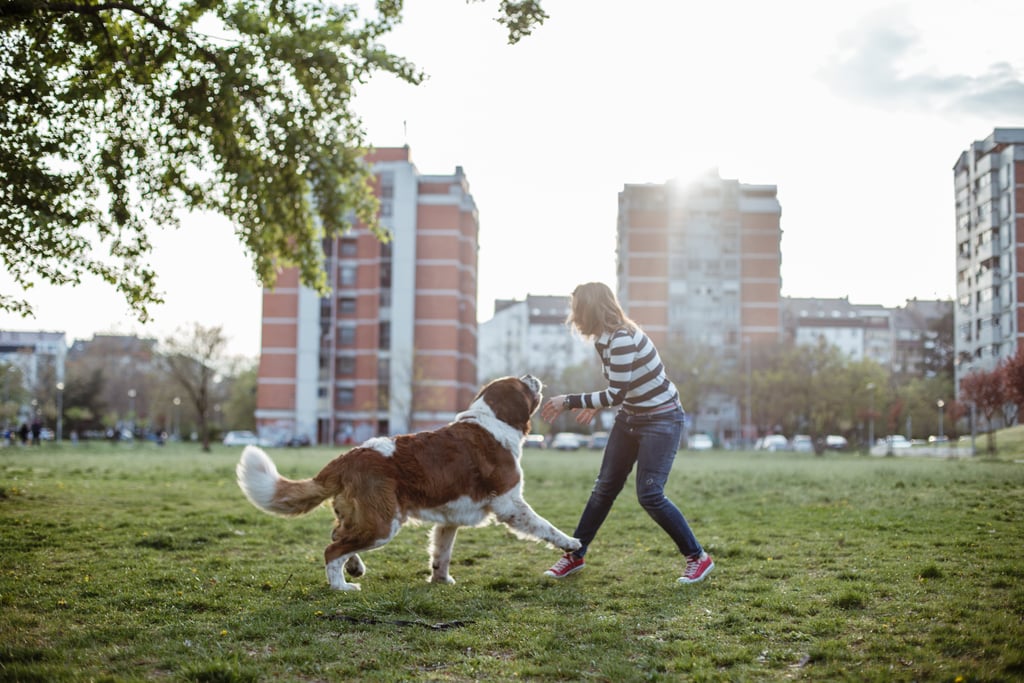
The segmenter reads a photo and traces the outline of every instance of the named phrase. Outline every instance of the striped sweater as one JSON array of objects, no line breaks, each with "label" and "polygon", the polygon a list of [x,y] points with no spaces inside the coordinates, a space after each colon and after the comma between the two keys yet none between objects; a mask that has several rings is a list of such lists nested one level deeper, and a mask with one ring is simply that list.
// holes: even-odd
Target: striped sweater
[{"label": "striped sweater", "polygon": [[627,409],[645,411],[678,400],[679,395],[676,387],[668,377],[656,348],[644,332],[638,329],[632,332],[623,327],[611,333],[605,332],[595,340],[595,347],[602,361],[603,373],[609,382],[609,387],[602,391],[568,396],[571,408],[589,408],[622,406]]}]

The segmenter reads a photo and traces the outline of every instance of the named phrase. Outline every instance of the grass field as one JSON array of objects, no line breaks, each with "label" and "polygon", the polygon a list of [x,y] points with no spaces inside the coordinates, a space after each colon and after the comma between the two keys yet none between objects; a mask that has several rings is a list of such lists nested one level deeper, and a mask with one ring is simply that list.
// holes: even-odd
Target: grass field
[{"label": "grass field", "polygon": [[[0,681],[162,680],[181,681],[702,681],[1007,681],[1024,679],[1024,466],[1010,458],[957,460],[831,455],[724,453],[680,454],[668,490],[718,564],[708,581],[688,587],[675,583],[683,565],[665,536],[642,512],[630,487],[624,491],[588,556],[587,570],[558,583],[541,576],[559,553],[542,545],[520,541],[500,526],[461,530],[452,565],[456,586],[427,584],[426,527],[407,527],[387,548],[364,555],[368,570],[359,593],[335,593],[326,586],[321,555],[332,521],[326,508],[294,520],[270,517],[252,508],[235,485],[233,469],[240,451],[221,447],[205,456],[193,446],[65,446],[61,449],[0,448]],[[596,473],[599,454],[526,451],[526,497],[538,512],[571,534]],[[332,455],[326,449],[273,450],[282,474],[309,477]]]}]

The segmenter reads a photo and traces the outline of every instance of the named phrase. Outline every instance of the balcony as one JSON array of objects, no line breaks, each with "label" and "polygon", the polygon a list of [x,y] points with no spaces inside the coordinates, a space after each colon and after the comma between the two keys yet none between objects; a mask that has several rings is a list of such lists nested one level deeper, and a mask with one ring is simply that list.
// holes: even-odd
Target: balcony
[{"label": "balcony", "polygon": [[975,280],[975,285],[978,290],[982,289],[991,288],[999,285],[1002,279],[1000,270],[997,268],[992,268],[978,275]]},{"label": "balcony", "polygon": [[994,257],[1000,252],[1000,242],[998,238],[993,238],[990,240],[975,247],[975,258],[979,261],[984,261]]}]

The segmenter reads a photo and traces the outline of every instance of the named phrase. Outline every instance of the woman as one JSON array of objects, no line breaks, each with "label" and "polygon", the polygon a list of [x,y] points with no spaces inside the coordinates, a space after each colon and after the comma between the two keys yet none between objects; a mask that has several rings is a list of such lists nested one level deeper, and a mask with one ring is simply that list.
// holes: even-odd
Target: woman
[{"label": "woman", "polygon": [[612,291],[602,283],[586,283],[577,287],[572,294],[571,312],[567,322],[583,337],[593,339],[609,383],[608,389],[598,392],[554,396],[542,407],[542,417],[550,423],[566,410],[576,411],[576,422],[587,425],[602,408],[619,407],[604,453],[599,475],[574,533],[582,545],[579,550],[567,553],[544,573],[552,578],[563,578],[581,570],[585,565],[584,556],[633,468],[637,464],[636,488],[639,503],[672,539],[685,559],[685,568],[678,582],[686,584],[702,581],[714,567],[713,561],[698,542],[681,512],[664,494],[664,486],[668,478],[681,437],[684,417],[677,389],[667,375],[656,348],[640,327],[626,316]]}]

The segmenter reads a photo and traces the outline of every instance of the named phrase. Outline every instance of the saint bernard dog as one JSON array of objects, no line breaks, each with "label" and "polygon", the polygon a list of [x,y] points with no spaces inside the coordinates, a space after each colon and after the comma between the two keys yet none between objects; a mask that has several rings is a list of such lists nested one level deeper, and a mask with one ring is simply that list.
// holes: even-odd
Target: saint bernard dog
[{"label": "saint bernard dog", "polygon": [[523,498],[522,444],[531,427],[530,418],[540,404],[542,385],[534,376],[499,378],[484,386],[466,411],[457,414],[455,421],[435,431],[372,439],[334,458],[314,478],[297,481],[283,478],[265,452],[254,446],[246,447],[237,466],[238,483],[250,502],[263,511],[284,516],[302,515],[332,497],[336,520],[330,544],[325,549],[326,575],[331,588],[344,591],[359,590],[360,585],[348,582],[345,575],[360,577],[366,569],[358,553],[381,547],[391,540],[408,520],[435,523],[430,535],[431,582],[455,583],[448,570],[458,527],[483,525],[494,519],[506,525],[520,538],[544,541],[570,552],[581,545],[537,514]]}]

